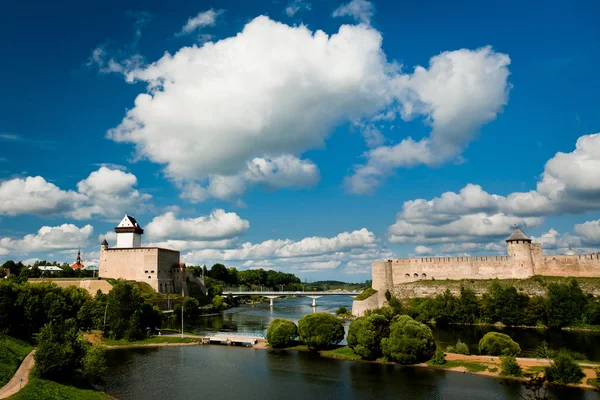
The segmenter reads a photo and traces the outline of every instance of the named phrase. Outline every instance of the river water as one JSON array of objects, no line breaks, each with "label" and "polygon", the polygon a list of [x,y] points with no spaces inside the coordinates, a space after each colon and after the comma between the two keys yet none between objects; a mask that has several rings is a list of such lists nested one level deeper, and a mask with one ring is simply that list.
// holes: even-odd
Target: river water
[{"label": "river water", "polygon": [[[285,351],[211,345],[207,346],[173,347],[113,350],[109,352],[110,371],[105,392],[119,399],[276,399],[461,399],[518,399],[523,390],[518,382],[461,373],[422,368],[328,359],[310,352]],[[264,334],[271,320],[282,317],[296,321],[304,315],[313,312],[309,298],[294,298],[277,301],[273,310],[266,304],[240,306],[212,316],[206,316],[186,324],[186,330],[202,333],[229,331]],[[541,334],[552,344],[567,343],[572,349],[576,343],[588,354],[597,354],[588,345],[599,338],[588,333],[560,332],[553,334],[531,330],[517,330],[518,338],[512,331],[508,332],[525,350],[534,348]],[[484,333],[484,328],[455,327],[433,329],[438,344],[454,343],[459,338],[476,349],[476,342]],[[318,298],[317,311],[333,312],[340,306],[351,307],[351,298],[342,296]],[[552,399],[599,399],[595,392],[573,389],[556,389],[551,393]]]}]

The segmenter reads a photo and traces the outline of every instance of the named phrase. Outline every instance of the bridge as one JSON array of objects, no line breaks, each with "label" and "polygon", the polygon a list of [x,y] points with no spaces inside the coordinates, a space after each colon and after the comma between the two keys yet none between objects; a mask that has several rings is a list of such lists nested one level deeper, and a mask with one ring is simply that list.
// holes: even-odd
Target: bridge
[{"label": "bridge", "polygon": [[308,297],[312,298],[312,307],[317,307],[316,299],[325,296],[329,296],[348,295],[354,297],[361,293],[361,291],[314,291],[310,292],[298,291],[263,291],[259,292],[255,291],[246,291],[224,290],[221,295],[226,296],[230,295],[234,297],[251,296],[259,296],[269,298],[270,302],[270,307],[274,306],[273,300],[276,298],[289,296]]},{"label": "bridge", "polygon": [[203,344],[220,343],[230,345],[242,345],[251,346],[255,345],[259,341],[264,341],[265,337],[262,335],[256,335],[243,333],[231,332],[214,332],[216,333],[211,333],[202,339]]}]

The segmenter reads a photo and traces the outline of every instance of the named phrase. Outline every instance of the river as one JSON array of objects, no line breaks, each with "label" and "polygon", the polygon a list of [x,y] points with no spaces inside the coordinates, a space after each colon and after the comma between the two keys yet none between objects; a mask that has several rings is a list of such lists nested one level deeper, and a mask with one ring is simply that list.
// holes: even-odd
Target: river
[{"label": "river", "polygon": [[[108,353],[110,370],[105,391],[110,395],[123,400],[138,399],[279,399],[424,399],[520,399],[518,393],[523,390],[518,382],[469,374],[423,368],[329,359],[310,352],[285,351],[211,345],[207,346],[173,347],[113,350]],[[240,306],[212,316],[205,316],[186,325],[186,330],[202,333],[218,331],[234,331],[264,334],[271,319],[282,317],[296,321],[302,316],[313,311],[309,298],[295,298],[277,301],[273,310],[266,304]],[[479,328],[457,326],[443,329],[434,326],[435,339],[443,346],[459,338],[472,345],[484,331]],[[550,394],[553,399],[598,399],[598,395],[591,391],[572,389],[556,389]],[[350,297],[335,296],[318,299],[317,311],[333,312],[340,306],[351,307]],[[564,338],[559,331],[559,338],[549,334],[547,339],[556,343],[564,340],[571,344],[570,337],[585,337],[577,342],[584,344],[593,341],[594,334],[566,332]],[[519,330],[524,345],[534,348],[535,330]],[[586,346],[586,354],[593,353]]]}]

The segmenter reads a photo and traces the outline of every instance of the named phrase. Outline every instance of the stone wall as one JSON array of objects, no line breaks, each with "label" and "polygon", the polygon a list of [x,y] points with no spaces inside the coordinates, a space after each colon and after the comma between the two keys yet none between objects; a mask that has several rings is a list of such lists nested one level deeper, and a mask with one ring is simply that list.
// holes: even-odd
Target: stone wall
[{"label": "stone wall", "polygon": [[359,317],[363,316],[366,310],[379,308],[378,296],[379,292],[375,294],[364,300],[354,300],[352,306],[352,315]]},{"label": "stone wall", "polygon": [[102,293],[107,294],[112,289],[112,285],[108,282],[104,280],[94,279],[83,279],[79,280],[75,279],[47,279],[41,278],[39,279],[29,279],[28,282],[35,283],[49,282],[54,284],[62,288],[66,288],[72,286],[81,288],[87,290],[90,295],[94,296],[100,289]]}]

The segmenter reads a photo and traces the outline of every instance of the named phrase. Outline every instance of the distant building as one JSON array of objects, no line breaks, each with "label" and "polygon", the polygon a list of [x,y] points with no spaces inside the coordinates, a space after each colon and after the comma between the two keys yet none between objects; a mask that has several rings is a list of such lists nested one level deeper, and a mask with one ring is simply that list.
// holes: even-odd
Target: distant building
[{"label": "distant building", "polygon": [[187,296],[186,271],[185,263],[180,263],[180,251],[156,247],[141,247],[141,236],[144,231],[138,223],[135,218],[126,214],[119,224],[115,229],[117,236],[115,248],[110,248],[108,243],[105,239],[101,245],[99,269],[99,276],[103,278],[112,278],[138,281],[147,283],[159,293],[183,293]]},{"label": "distant building", "polygon": [[[61,268],[57,266],[51,266],[43,265],[45,266],[39,265],[41,266],[37,266],[37,267],[40,271],[50,273],[48,274],[53,274],[63,272],[62,268]],[[34,268],[35,267],[29,267],[28,269],[30,270]]]},{"label": "distant building", "polygon": [[76,262],[71,265],[71,268],[74,269],[78,269],[80,270],[85,268],[82,262],[81,257],[80,251],[78,251],[77,258]]}]

